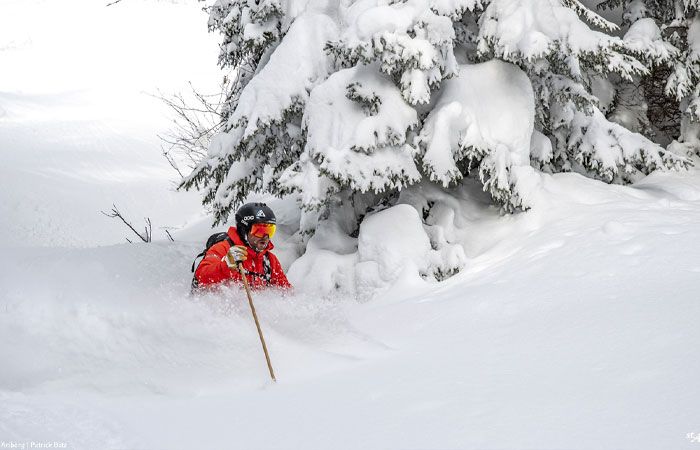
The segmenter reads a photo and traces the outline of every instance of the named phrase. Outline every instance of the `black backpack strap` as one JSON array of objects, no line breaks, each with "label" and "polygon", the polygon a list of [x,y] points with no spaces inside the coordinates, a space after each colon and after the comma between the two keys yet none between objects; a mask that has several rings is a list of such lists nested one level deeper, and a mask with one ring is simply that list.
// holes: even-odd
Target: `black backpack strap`
[{"label": "black backpack strap", "polygon": [[193,276],[191,283],[191,293],[192,293],[196,292],[199,287],[199,282],[196,277],[197,276]]},{"label": "black backpack strap", "polygon": [[206,250],[197,255],[194,260],[192,264],[191,271],[193,274],[195,271],[195,264],[197,263],[197,259],[206,255]]},{"label": "black backpack strap", "polygon": [[267,251],[263,256],[263,264],[264,274],[263,276],[265,280],[268,285],[271,284],[271,266],[269,254]]},{"label": "black backpack strap", "polygon": [[261,273],[250,271],[246,271],[247,275],[260,278],[264,280],[267,285],[271,285],[271,266],[269,256],[266,252],[263,256],[263,272]]}]

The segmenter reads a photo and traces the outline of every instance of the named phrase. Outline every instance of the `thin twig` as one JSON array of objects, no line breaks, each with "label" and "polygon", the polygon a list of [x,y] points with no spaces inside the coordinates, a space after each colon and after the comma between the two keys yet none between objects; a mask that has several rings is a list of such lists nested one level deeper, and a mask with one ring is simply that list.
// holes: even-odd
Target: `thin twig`
[{"label": "thin twig", "polygon": [[193,171],[206,156],[211,138],[225,128],[233,99],[238,97],[244,75],[249,70],[240,68],[233,79],[225,75],[216,94],[205,94],[198,92],[192,83],[188,81],[189,91],[167,96],[159,91],[151,96],[162,101],[174,116],[172,129],[163,134],[158,136],[161,141],[161,151],[171,167],[177,172],[181,179],[185,179],[185,172]]},{"label": "thin twig", "polygon": [[145,218],[146,223],[147,225],[145,228],[145,235],[144,233],[145,238],[145,242],[149,242],[151,241],[152,233],[152,227],[150,218]]},{"label": "thin twig", "polygon": [[[112,212],[108,213],[101,211],[101,213],[108,217],[113,218],[118,218],[130,229],[144,242],[151,242],[152,233],[151,228],[151,223],[150,218],[146,218],[147,227],[146,227],[144,235],[140,234],[122,215],[118,210],[115,204],[113,204]],[[127,237],[127,241],[131,243],[131,242]]]}]

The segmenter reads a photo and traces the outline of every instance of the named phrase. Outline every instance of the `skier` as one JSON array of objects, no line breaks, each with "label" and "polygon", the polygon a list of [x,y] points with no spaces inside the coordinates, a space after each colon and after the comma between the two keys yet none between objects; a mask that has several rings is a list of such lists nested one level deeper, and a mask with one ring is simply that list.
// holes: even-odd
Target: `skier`
[{"label": "skier", "polygon": [[208,248],[203,259],[195,271],[195,287],[211,286],[230,280],[237,283],[242,283],[241,275],[236,264],[242,263],[250,285],[254,289],[272,286],[282,288],[291,288],[278,259],[271,251],[275,247],[270,240],[274,235],[276,230],[276,219],[272,210],[265,203],[247,203],[238,209],[235,215],[236,228],[230,227],[225,238]]}]

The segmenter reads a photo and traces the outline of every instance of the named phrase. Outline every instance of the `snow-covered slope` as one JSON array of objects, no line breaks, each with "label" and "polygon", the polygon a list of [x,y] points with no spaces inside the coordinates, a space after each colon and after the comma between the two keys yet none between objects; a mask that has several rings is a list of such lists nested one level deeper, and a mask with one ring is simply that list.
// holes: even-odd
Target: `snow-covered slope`
[{"label": "snow-covered slope", "polygon": [[[159,108],[139,92],[157,87],[176,89],[195,67],[213,67],[217,45],[189,46],[201,24],[197,2],[122,2],[110,8],[88,0],[59,2],[8,0],[0,5],[0,344],[0,445],[57,443],[77,449],[129,448],[478,449],[669,449],[698,448],[686,435],[700,432],[700,364],[696,355],[700,334],[700,171],[652,175],[633,187],[608,186],[571,174],[539,177],[530,185],[534,209],[524,214],[500,217],[477,185],[468,182],[460,193],[458,217],[442,213],[444,240],[463,251],[465,265],[460,273],[439,284],[417,278],[409,286],[400,277],[373,287],[374,297],[315,296],[313,287],[322,285],[321,270],[340,260],[332,251],[308,272],[299,264],[289,272],[296,289],[292,295],[254,294],[279,382],[271,384],[245,297],[238,289],[197,298],[189,297],[190,263],[210,231],[206,217],[200,215],[197,196],[169,192],[171,176],[154,136],[166,127]],[[155,226],[188,224],[174,233],[177,242],[113,245],[129,235],[123,226],[98,214],[114,201],[138,224],[141,216],[151,215]],[[274,242],[287,269],[298,256],[296,244],[283,227]],[[274,206],[283,223],[299,212],[282,201]],[[173,53],[164,55],[143,43],[147,32],[163,38],[150,40],[160,52],[171,43]],[[376,265],[395,255],[357,253]],[[390,233],[396,228],[376,221],[371,229]],[[430,250],[423,241],[413,249],[418,257]],[[121,67],[119,62],[136,52],[138,57]],[[403,235],[382,242],[399,243]],[[141,67],[137,74],[122,67]]]},{"label": "snow-covered slope", "polygon": [[572,174],[542,177],[542,190],[549,200],[526,214],[499,217],[475,186],[465,188],[463,202],[471,202],[470,215],[460,229],[470,264],[463,272],[442,283],[407,293],[398,285],[364,304],[348,298],[322,299],[304,294],[304,279],[292,279],[298,288],[293,296],[256,293],[257,306],[279,382],[271,386],[258,340],[243,294],[236,290],[199,298],[188,298],[189,261],[199,244],[161,243],[82,249],[16,250],[4,256],[13,263],[2,272],[1,360],[11,362],[0,371],[0,436],[16,440],[61,440],[76,448],[461,448],[511,449],[532,448],[640,449],[693,448],[686,434],[697,430],[700,366],[694,354],[700,337],[698,290],[700,267],[700,171],[683,174],[657,174],[634,187],[607,186]]},{"label": "snow-covered slope", "polygon": [[206,17],[197,1],[169,2],[125,2],[106,8],[107,2],[84,0],[49,2],[38,0],[8,1],[0,3],[0,246],[89,246],[125,242],[125,226],[100,214],[102,210],[110,211],[113,202],[140,230],[145,216],[152,218],[155,239],[165,239],[164,226],[177,227],[201,211],[197,194],[173,193],[173,181],[178,177],[162,156],[158,134],[163,134],[173,125],[162,102],[151,96],[162,92],[167,95],[187,89],[187,81],[191,81],[205,93],[214,92],[219,82],[220,74],[215,65],[217,51],[216,38],[206,32]]},{"label": "snow-covered slope", "polygon": [[141,231],[146,215],[152,219],[155,239],[165,239],[164,226],[178,227],[185,218],[197,215],[201,208],[197,194],[175,193],[173,184],[176,176],[161,154],[157,133],[166,131],[169,125],[165,119],[154,121],[146,118],[149,113],[154,117],[164,117],[163,110],[157,107],[157,100],[135,94],[127,96],[125,108],[134,108],[139,112],[133,117],[104,117],[104,107],[97,106],[101,100],[86,92],[48,95],[16,94],[0,94],[0,101],[8,115],[0,120],[0,187],[0,246],[80,246],[101,245],[125,242],[124,237],[135,238],[121,222],[105,217],[99,211],[110,211],[113,204]]}]

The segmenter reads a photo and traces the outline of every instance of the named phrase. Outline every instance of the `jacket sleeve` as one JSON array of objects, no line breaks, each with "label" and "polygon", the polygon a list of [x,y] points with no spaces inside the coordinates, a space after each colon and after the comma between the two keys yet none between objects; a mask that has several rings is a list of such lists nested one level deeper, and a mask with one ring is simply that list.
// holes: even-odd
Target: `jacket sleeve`
[{"label": "jacket sleeve", "polygon": [[196,270],[195,275],[201,286],[215,284],[228,279],[240,280],[240,274],[236,271],[232,271],[222,259],[228,251],[229,247],[228,243],[222,241],[212,246],[206,253]]},{"label": "jacket sleeve", "polygon": [[270,281],[272,285],[279,287],[288,289],[293,287],[292,286],[287,279],[287,278],[279,261],[275,255],[269,252],[270,259],[271,277]]}]

